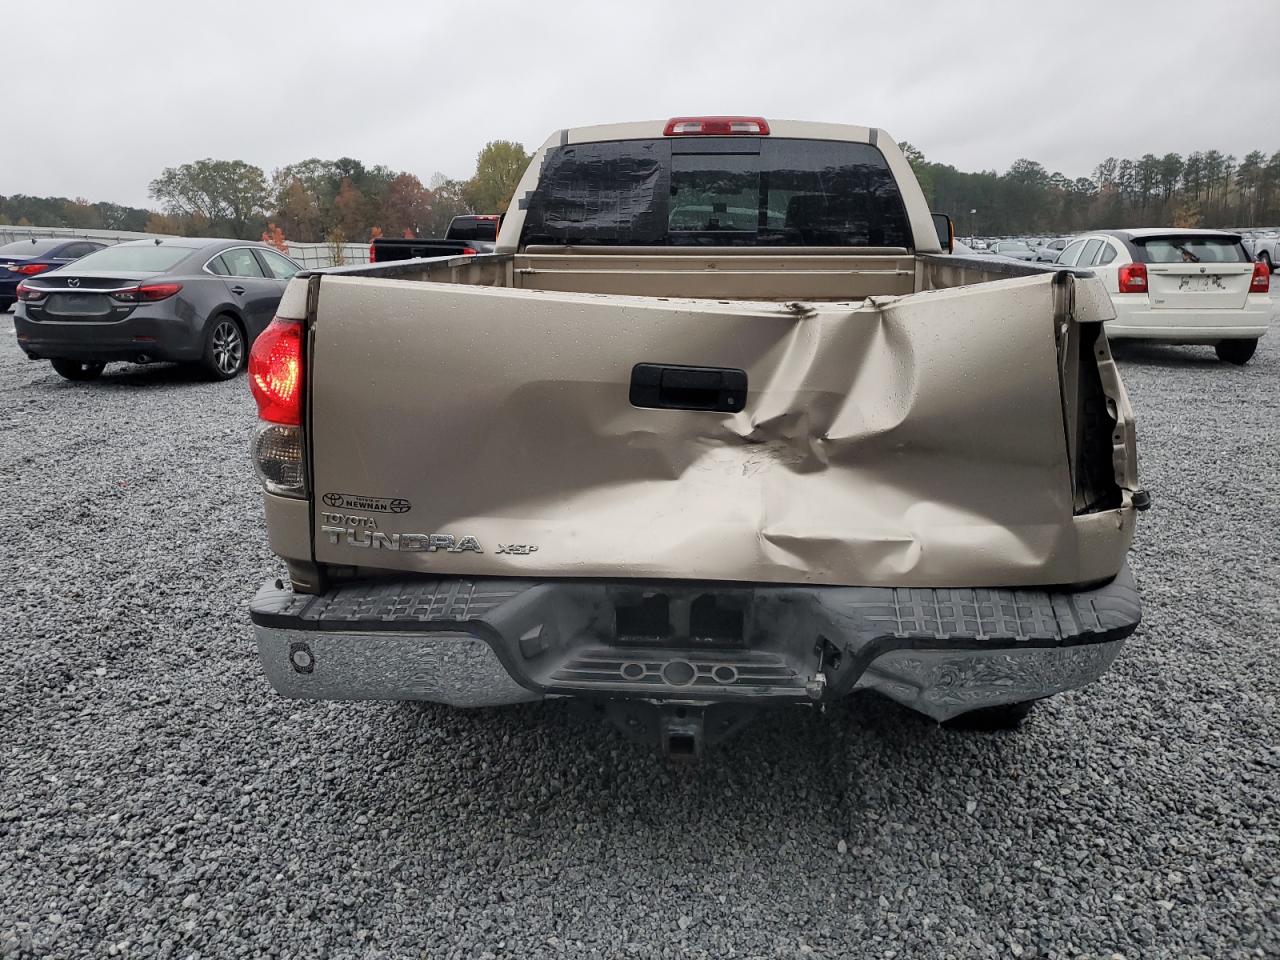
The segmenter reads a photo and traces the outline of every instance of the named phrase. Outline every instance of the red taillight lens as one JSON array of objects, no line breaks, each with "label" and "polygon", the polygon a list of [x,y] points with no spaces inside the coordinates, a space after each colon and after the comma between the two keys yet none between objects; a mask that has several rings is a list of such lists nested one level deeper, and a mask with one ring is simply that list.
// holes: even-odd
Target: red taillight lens
[{"label": "red taillight lens", "polygon": [[16,269],[17,273],[27,276],[32,276],[52,269],[52,265],[48,264],[35,263],[21,266]]},{"label": "red taillight lens", "polygon": [[36,302],[42,300],[46,297],[48,292],[46,289],[29,287],[25,281],[18,284],[16,290],[16,295],[18,299],[24,302]]},{"label": "red taillight lens", "polygon": [[128,303],[154,302],[163,300],[175,295],[182,290],[182,284],[174,282],[145,283],[138,286],[111,291],[110,296],[117,301]]},{"label": "red taillight lens", "polygon": [[255,341],[250,353],[248,367],[250,390],[257,404],[260,419],[279,424],[300,426],[302,421],[302,326],[300,322],[276,317]]},{"label": "red taillight lens", "polygon": [[1143,294],[1148,293],[1148,276],[1145,264],[1139,263],[1131,263],[1120,267],[1118,273],[1118,293]]},{"label": "red taillight lens", "polygon": [[1256,262],[1253,267],[1253,273],[1249,289],[1249,293],[1268,293],[1270,282],[1270,270],[1268,266],[1265,262]]},{"label": "red taillight lens", "polygon": [[376,244],[371,243],[369,247],[369,263],[376,263]]},{"label": "red taillight lens", "polygon": [[467,256],[473,255],[477,255],[479,253],[476,249],[469,247],[465,247],[462,251],[462,255]]},{"label": "red taillight lens", "polygon": [[141,300],[149,302],[163,300],[175,295],[182,290],[182,283],[148,283],[138,287]]},{"label": "red taillight lens", "polygon": [[769,135],[770,129],[766,119],[758,117],[723,116],[710,116],[708,117],[679,117],[669,120],[664,130],[664,136],[715,135]]}]

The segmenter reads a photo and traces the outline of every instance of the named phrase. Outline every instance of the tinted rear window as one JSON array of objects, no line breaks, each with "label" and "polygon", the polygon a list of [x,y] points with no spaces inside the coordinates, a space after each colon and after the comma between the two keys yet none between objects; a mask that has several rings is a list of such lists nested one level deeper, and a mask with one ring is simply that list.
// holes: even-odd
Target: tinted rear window
[{"label": "tinted rear window", "polygon": [[29,240],[14,241],[0,246],[0,256],[24,256],[28,257],[43,256],[56,247],[66,243],[66,238],[38,239],[33,242]]},{"label": "tinted rear window", "polygon": [[455,218],[449,226],[446,237],[453,240],[491,242],[496,240],[499,222],[495,219],[488,220],[468,217],[469,218]]},{"label": "tinted rear window", "polygon": [[622,141],[563,146],[547,153],[536,190],[528,199],[521,244],[841,246],[913,246],[904,203],[881,152],[869,144],[823,141],[728,137]]},{"label": "tinted rear window", "polygon": [[1141,262],[1148,263],[1217,262],[1248,262],[1250,258],[1241,243],[1231,237],[1211,237],[1191,235],[1183,236],[1168,236],[1140,238],[1133,241]]},{"label": "tinted rear window", "polygon": [[149,243],[144,245],[117,245],[90,254],[75,262],[75,270],[84,270],[161,272],[169,269],[193,253],[193,248],[153,244]]}]

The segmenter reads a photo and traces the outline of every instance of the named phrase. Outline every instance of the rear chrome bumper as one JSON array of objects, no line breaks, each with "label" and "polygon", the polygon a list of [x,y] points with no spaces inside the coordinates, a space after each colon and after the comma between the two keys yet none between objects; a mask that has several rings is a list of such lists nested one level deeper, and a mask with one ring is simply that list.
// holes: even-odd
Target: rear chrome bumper
[{"label": "rear chrome bumper", "polygon": [[704,705],[816,702],[870,688],[941,722],[974,709],[1041,698],[1088,684],[1104,673],[1140,620],[1142,606],[1128,567],[1107,585],[1084,591],[747,586],[680,582],[516,581],[453,578],[350,584],[318,596],[298,595],[275,583],[261,587],[251,607],[260,657],[270,682],[282,696],[321,699],[427,700],[460,706],[493,706],[556,696]]}]

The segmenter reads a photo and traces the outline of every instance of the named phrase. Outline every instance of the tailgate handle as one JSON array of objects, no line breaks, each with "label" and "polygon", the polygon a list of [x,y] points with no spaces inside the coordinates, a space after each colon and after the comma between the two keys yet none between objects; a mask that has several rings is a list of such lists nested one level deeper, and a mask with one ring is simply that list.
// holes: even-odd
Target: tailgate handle
[{"label": "tailgate handle", "polygon": [[747,391],[747,373],[742,369],[663,364],[641,363],[633,367],[629,394],[631,405],[644,408],[728,412],[736,412],[744,408]]}]

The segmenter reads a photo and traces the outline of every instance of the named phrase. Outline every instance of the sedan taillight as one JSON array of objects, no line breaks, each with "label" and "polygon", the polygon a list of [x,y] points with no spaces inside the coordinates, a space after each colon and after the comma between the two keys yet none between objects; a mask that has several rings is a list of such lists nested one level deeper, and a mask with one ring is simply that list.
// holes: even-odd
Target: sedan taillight
[{"label": "sedan taillight", "polygon": [[30,264],[25,264],[16,268],[15,272],[27,276],[33,276],[49,270],[53,268],[53,264],[35,263]]},{"label": "sedan taillight", "polygon": [[48,295],[48,289],[31,287],[24,281],[18,284],[16,290],[16,295],[19,300],[25,302],[37,302],[42,300]]},{"label": "sedan taillight", "polygon": [[137,303],[161,301],[175,295],[182,290],[182,284],[174,282],[157,282],[155,283],[145,283],[138,286],[112,291],[109,295],[115,300],[125,303]]}]

